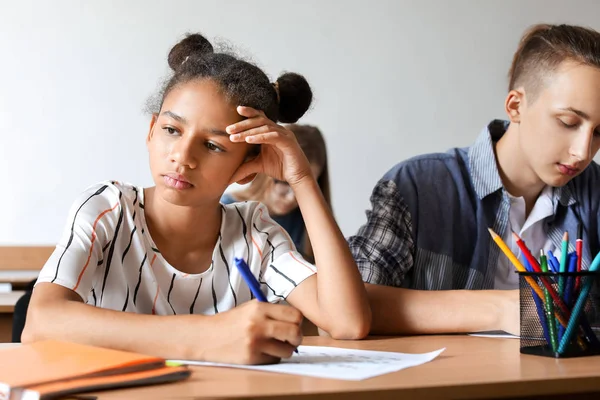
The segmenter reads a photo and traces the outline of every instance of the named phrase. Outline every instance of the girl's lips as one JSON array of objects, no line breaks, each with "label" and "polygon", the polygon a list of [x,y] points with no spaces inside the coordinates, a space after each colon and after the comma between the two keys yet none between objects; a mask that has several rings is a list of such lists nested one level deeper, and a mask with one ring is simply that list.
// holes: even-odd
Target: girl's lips
[{"label": "girl's lips", "polygon": [[193,185],[188,181],[182,175],[176,174],[168,174],[163,176],[163,179],[166,185],[175,189],[180,190],[190,189]]}]

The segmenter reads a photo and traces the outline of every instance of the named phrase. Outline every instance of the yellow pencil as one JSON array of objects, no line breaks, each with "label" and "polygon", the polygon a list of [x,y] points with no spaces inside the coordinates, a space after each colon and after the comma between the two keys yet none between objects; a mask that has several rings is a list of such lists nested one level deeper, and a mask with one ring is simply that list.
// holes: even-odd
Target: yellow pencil
[{"label": "yellow pencil", "polygon": [[[519,272],[526,272],[526,269],[523,265],[507,246],[500,236],[495,233],[492,229],[488,228],[488,230],[494,241],[511,262]],[[535,280],[531,277],[525,276],[526,281],[532,288],[536,293],[542,301],[545,297],[541,289]]]}]

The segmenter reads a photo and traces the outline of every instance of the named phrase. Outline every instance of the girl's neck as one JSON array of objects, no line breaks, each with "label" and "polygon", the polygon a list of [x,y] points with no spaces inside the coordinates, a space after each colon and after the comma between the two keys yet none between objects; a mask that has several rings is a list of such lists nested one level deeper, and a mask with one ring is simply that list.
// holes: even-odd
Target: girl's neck
[{"label": "girl's neck", "polygon": [[200,250],[212,250],[216,243],[220,230],[222,215],[221,206],[218,202],[208,209],[204,207],[191,207],[177,206],[167,202],[157,195],[155,187],[144,189],[146,223],[154,242],[163,254],[166,250],[179,255]]},{"label": "girl's neck", "polygon": [[510,194],[516,197],[523,197],[526,204],[526,216],[532,210],[538,197],[546,185],[536,174],[529,164],[519,142],[519,124],[511,123],[502,137],[496,144],[494,148],[498,170],[504,187]]}]

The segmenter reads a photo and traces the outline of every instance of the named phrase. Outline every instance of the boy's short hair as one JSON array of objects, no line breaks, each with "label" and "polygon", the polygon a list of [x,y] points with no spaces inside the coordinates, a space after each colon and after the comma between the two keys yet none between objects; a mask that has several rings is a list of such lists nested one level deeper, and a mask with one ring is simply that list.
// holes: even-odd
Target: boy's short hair
[{"label": "boy's short hair", "polygon": [[563,24],[559,25],[539,24],[529,28],[522,37],[518,48],[514,55],[509,72],[509,91],[523,87],[527,91],[531,101],[536,98],[548,77],[559,68],[560,64],[565,61],[569,61],[600,68],[600,32],[588,28]]}]

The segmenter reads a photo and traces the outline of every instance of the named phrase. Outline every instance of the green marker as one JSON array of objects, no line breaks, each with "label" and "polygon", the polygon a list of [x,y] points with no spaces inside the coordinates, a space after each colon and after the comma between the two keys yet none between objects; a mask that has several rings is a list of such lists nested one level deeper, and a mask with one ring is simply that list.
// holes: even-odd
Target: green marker
[{"label": "green marker", "polygon": [[[553,352],[557,352],[558,348],[557,334],[556,329],[556,324],[554,314],[554,309],[551,297],[547,289],[543,286],[543,290],[545,298],[545,311],[547,319],[548,331],[550,337],[551,345]],[[540,265],[543,272],[548,272],[547,258],[545,254],[543,248],[540,253]]]}]

